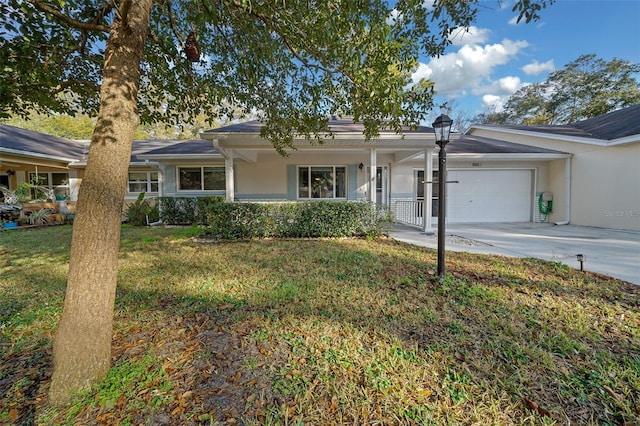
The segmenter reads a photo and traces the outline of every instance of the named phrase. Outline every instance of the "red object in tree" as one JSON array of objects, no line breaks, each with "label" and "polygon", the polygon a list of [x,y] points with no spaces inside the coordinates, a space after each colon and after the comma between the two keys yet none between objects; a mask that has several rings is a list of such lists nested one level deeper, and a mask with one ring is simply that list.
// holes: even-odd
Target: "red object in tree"
[{"label": "red object in tree", "polygon": [[200,59],[200,49],[198,44],[196,40],[196,33],[192,30],[187,37],[184,47],[184,50],[188,60],[192,62],[198,62]]}]

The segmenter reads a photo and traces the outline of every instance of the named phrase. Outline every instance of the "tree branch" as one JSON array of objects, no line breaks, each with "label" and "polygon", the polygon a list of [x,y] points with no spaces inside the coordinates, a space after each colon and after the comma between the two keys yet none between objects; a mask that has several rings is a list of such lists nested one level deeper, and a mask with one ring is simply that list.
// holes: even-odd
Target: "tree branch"
[{"label": "tree branch", "polygon": [[109,27],[99,24],[80,21],[73,19],[43,2],[39,0],[25,0],[39,10],[47,14],[52,16],[63,23],[80,30],[87,31],[109,32]]},{"label": "tree branch", "polygon": [[181,36],[178,32],[175,25],[173,17],[173,12],[171,8],[171,0],[166,3],[169,23],[170,27],[178,41],[179,41],[181,45],[184,45],[184,42]]},{"label": "tree branch", "polygon": [[[356,86],[356,83],[351,74],[339,66],[328,66],[324,63],[329,62],[320,51],[316,50],[310,48],[310,43],[306,43],[304,49],[311,54],[317,63],[313,64],[301,56],[279,23],[263,13],[258,12],[256,9],[241,3],[236,0],[225,1],[232,6],[252,15],[263,22],[267,27],[272,29],[281,39],[289,51],[307,68],[315,68],[330,74],[337,73],[343,76]],[[299,31],[296,35],[301,39],[305,39],[307,36]]]}]

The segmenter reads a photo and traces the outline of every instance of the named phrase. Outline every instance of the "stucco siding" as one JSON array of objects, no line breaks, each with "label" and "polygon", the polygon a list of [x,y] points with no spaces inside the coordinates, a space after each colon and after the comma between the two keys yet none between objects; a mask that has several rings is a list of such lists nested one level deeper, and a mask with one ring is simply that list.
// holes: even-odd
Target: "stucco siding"
[{"label": "stucco siding", "polygon": [[640,230],[640,144],[624,146],[599,148],[573,156],[572,165],[572,223],[581,225],[619,229]]},{"label": "stucco siding", "polygon": [[[571,141],[556,139],[542,135],[517,134],[480,128],[472,130],[473,135],[505,140],[511,142],[566,152],[571,154],[570,178],[571,182],[570,197],[570,223],[578,225],[640,231],[640,140],[623,144],[595,139],[591,141]],[[554,211],[550,218],[553,222],[566,220],[566,213],[564,209],[565,167],[563,160],[551,161],[550,178],[550,187],[554,195]]]},{"label": "stucco siding", "polygon": [[549,183],[544,190],[552,191],[553,197],[553,210],[549,216],[549,220],[547,221],[554,223],[563,221],[567,219],[567,211],[568,207],[565,202],[566,196],[565,166],[566,159],[552,161],[549,166]]}]

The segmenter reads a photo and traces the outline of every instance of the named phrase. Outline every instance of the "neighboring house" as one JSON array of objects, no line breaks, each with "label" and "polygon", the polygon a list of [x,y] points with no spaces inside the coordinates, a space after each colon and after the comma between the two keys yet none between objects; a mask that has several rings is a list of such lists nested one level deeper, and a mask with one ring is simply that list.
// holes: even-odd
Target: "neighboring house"
[{"label": "neighboring house", "polygon": [[54,189],[57,199],[76,199],[79,180],[78,171],[69,169],[69,164],[86,158],[88,144],[6,125],[0,125],[0,184],[14,191],[18,184],[25,182],[35,183]]},{"label": "neighboring house", "polygon": [[473,126],[467,133],[473,137],[483,137],[523,144],[528,146],[559,150],[570,154],[568,158],[551,161],[547,189],[554,194],[553,211],[549,219],[554,222],[569,222],[580,225],[640,231],[640,105],[636,105],[569,125],[543,126]]},{"label": "neighboring house", "polygon": [[[49,135],[12,126],[0,124],[0,185],[15,190],[20,183],[28,182],[53,189],[57,200],[77,201],[78,189],[83,176],[89,149],[89,141],[77,141]],[[140,192],[157,193],[158,189],[157,171],[143,160],[137,158],[137,154],[179,142],[176,140],[145,140],[133,142],[128,188],[126,199],[135,199]]]},{"label": "neighboring house", "polygon": [[[184,197],[218,195],[237,201],[365,200],[389,205],[400,221],[420,226],[427,232],[432,232],[437,219],[438,150],[432,128],[421,127],[398,134],[384,130],[376,140],[364,141],[363,126],[348,119],[332,119],[329,124],[333,134],[321,144],[300,138],[285,157],[278,155],[269,142],[260,137],[261,124],[257,121],[232,125],[204,132],[201,140],[177,141],[134,141],[126,199],[133,200],[143,191],[148,196]],[[454,135],[446,148],[448,156],[447,222],[569,222],[583,225],[640,230],[640,127],[640,109],[639,105],[569,126],[474,126],[465,135]],[[70,183],[81,180],[86,158],[87,142],[67,141],[70,158],[51,152],[51,156],[72,160],[58,164],[69,176]],[[12,186],[37,170],[28,161],[18,168],[19,158],[5,159],[8,133],[0,125],[0,178],[9,170],[17,172],[7,179]],[[13,151],[40,153],[32,144],[20,147],[13,144]],[[76,184],[70,184],[69,197],[74,200]],[[51,136],[31,136],[45,143]],[[546,199],[553,196],[552,212]],[[45,173],[42,164],[36,173]]]}]

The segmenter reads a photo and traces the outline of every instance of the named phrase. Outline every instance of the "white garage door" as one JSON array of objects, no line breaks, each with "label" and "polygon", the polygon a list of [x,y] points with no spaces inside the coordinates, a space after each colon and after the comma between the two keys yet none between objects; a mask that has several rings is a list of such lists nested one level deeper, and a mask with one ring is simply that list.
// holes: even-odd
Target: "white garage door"
[{"label": "white garage door", "polygon": [[474,222],[526,222],[531,221],[532,188],[533,170],[450,170],[447,177],[447,181],[459,181],[447,185],[447,217],[449,223]]}]

